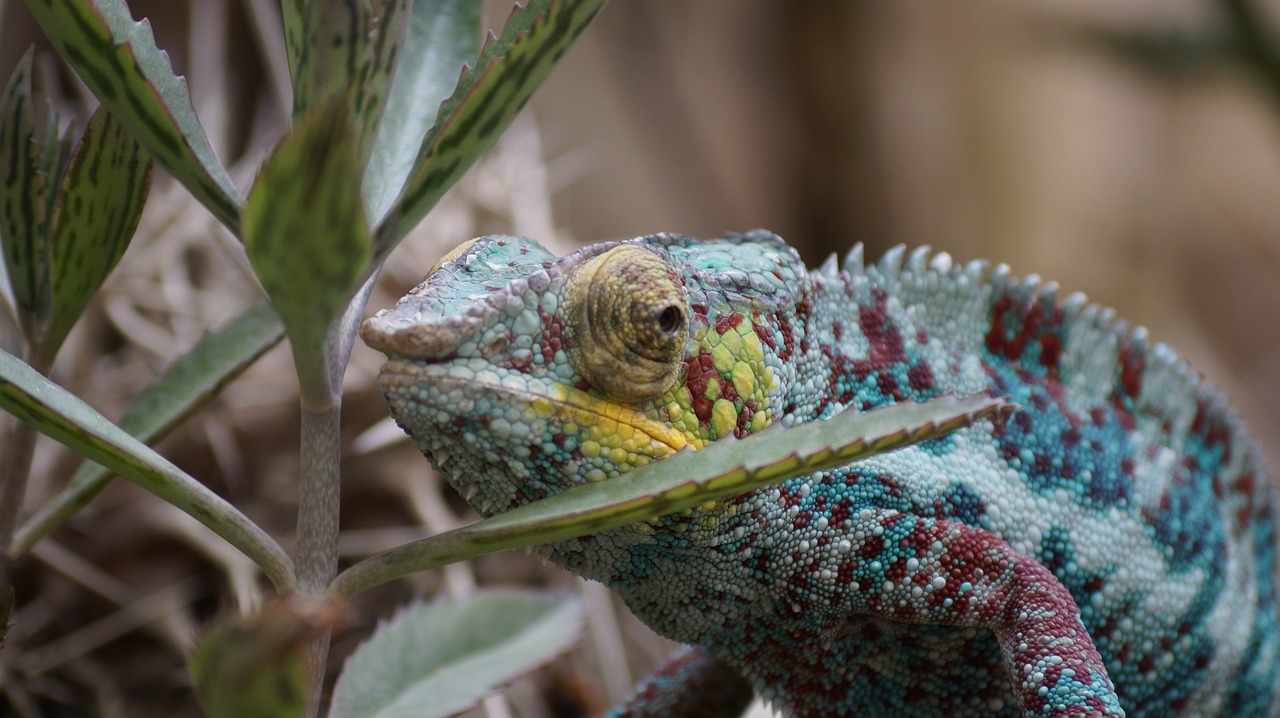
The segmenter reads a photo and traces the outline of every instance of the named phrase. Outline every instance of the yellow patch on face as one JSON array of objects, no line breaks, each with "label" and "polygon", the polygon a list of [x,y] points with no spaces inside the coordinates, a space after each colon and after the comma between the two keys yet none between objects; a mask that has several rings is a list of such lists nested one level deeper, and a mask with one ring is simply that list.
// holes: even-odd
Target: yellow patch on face
[{"label": "yellow patch on face", "polygon": [[711,427],[718,436],[724,436],[732,433],[737,423],[738,409],[733,402],[723,399],[717,399],[713,404],[711,420]]},{"label": "yellow patch on face", "polygon": [[[580,453],[584,458],[607,462],[610,468],[623,472],[648,464],[653,460],[671,455],[690,443],[684,433],[627,406],[596,397],[572,387],[556,385],[551,388],[550,395],[532,402],[531,406],[538,415],[550,419],[568,434],[570,429],[577,440]],[[608,477],[598,466],[584,474],[591,480],[601,480]]]},{"label": "yellow patch on face", "polygon": [[755,390],[755,375],[751,366],[747,362],[739,361],[734,364],[731,374],[731,379],[737,393],[741,396],[749,397],[753,395]]}]

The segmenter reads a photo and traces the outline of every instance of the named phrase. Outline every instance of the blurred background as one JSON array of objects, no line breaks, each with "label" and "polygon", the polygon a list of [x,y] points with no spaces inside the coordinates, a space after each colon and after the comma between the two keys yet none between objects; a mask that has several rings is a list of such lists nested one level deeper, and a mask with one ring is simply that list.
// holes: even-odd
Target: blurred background
[{"label": "blurred background", "polygon": [[[627,0],[610,3],[500,142],[393,256],[370,310],[390,305],[450,246],[490,231],[528,234],[557,249],[665,230],[707,236],[764,226],[789,239],[812,265],[861,241],[872,259],[895,244],[934,246],[962,261],[986,257],[1088,295],[1172,346],[1231,395],[1275,468],[1280,460],[1280,3],[1242,0],[1014,0],[851,2],[812,0]],[[20,612],[12,637],[24,652],[7,651],[9,708],[17,715],[195,715],[180,662],[195,629],[219,609],[254,601],[259,589],[239,558],[154,499],[120,481],[19,567]],[[259,297],[236,243],[177,185],[158,175],[140,232],[102,298],[68,343],[54,377],[112,418],[176,355]],[[289,106],[275,4],[269,0],[130,1],[135,17],[148,17],[179,73],[187,75],[203,125],[242,186],[286,127]],[[280,347],[160,448],[280,536],[293,524],[297,400],[288,350]],[[382,357],[359,346],[347,377],[343,552],[354,558],[469,518],[460,502],[431,479],[425,462],[405,442],[391,444],[374,378]],[[570,659],[514,687],[513,715],[574,717],[600,710],[667,649],[621,611]],[[380,589],[359,601],[350,637],[335,647],[335,663],[376,619],[409,595],[467,591],[472,584],[572,584],[568,578],[522,556],[501,556]],[[89,98],[47,48],[21,2],[0,0],[0,69],[6,76],[30,43],[40,48],[38,80],[67,112],[86,118]],[[34,507],[58,490],[77,461],[49,443],[39,453],[29,500]],[[489,0],[486,12],[499,28],[510,4]],[[587,588],[589,600],[608,608],[609,596]]]}]

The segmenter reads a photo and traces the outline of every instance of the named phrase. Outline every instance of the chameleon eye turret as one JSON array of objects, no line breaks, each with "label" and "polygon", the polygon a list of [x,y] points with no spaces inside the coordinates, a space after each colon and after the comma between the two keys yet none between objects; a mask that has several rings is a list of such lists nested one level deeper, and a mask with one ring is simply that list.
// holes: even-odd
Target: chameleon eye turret
[{"label": "chameleon eye turret", "polygon": [[685,356],[688,333],[688,304],[682,281],[670,265],[651,250],[634,245],[624,245],[612,249],[581,264],[576,270],[567,287],[565,302],[566,323],[573,339],[570,357],[576,370],[594,387],[612,399],[632,403],[642,402],[659,397],[675,383]]}]

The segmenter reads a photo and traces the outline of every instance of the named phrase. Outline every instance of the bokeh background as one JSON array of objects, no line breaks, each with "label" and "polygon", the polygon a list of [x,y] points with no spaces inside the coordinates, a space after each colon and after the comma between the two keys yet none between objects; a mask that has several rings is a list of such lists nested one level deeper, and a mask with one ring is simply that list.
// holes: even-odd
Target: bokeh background
[{"label": "bokeh background", "polygon": [[[597,20],[502,140],[393,256],[371,310],[391,304],[449,247],[476,234],[516,231],[563,250],[592,241],[670,230],[705,236],[765,226],[788,238],[812,264],[861,242],[873,258],[895,244],[931,245],[963,261],[988,258],[1083,292],[1171,345],[1230,394],[1275,467],[1280,464],[1280,4],[1270,0],[976,0],[970,1],[616,0]],[[19,610],[6,652],[0,714],[35,716],[196,715],[181,663],[196,630],[219,611],[255,605],[262,591],[242,558],[153,498],[120,481],[18,567]],[[139,236],[67,347],[54,377],[112,417],[175,356],[259,297],[237,244],[177,185],[158,175]],[[269,0],[131,1],[134,15],[148,17],[179,73],[187,75],[203,124],[243,188],[286,125],[289,105],[274,3]],[[292,520],[297,459],[296,390],[287,348],[279,348],[161,446],[163,451],[286,540]],[[470,519],[467,511],[388,425],[374,379],[381,357],[358,347],[347,376],[343,560]],[[595,618],[581,650],[513,687],[510,702],[489,701],[490,715],[573,716],[599,712],[667,649],[598,589],[584,588]],[[518,554],[496,557],[384,587],[360,599],[333,655],[334,667],[376,620],[411,595],[464,594],[477,585],[577,585],[569,577]],[[30,43],[37,44],[40,82],[65,111],[85,118],[92,99],[57,62],[19,1],[0,0],[0,72],[7,74]],[[35,508],[60,488],[78,461],[56,445],[41,445],[28,501]],[[491,0],[486,12],[499,27],[510,4]]]}]

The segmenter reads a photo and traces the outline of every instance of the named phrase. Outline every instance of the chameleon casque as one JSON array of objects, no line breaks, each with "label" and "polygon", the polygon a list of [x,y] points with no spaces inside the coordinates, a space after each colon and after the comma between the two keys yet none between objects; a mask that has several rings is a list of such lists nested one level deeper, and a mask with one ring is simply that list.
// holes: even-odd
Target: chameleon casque
[{"label": "chameleon casque", "polygon": [[670,233],[590,246],[559,259],[528,238],[490,235],[456,248],[406,297],[362,326],[364,340],[390,357],[379,378],[395,417],[437,469],[485,516],[727,437],[824,418],[851,406],[861,410],[948,393],[1005,395],[1019,407],[1005,422],[982,422],[936,439],[656,520],[545,546],[543,554],[573,572],[610,585],[658,633],[699,648],[652,681],[627,715],[661,715],[693,697],[697,680],[732,669],[784,714],[800,716],[1278,716],[1280,664],[1274,521],[1268,475],[1255,445],[1224,399],[1173,354],[1076,294],[1060,301],[1055,287],[979,262],[958,266],[946,255],[896,250],[869,267],[856,247],[839,271],[834,258],[810,274],[790,246],[766,231],[704,241]]}]

